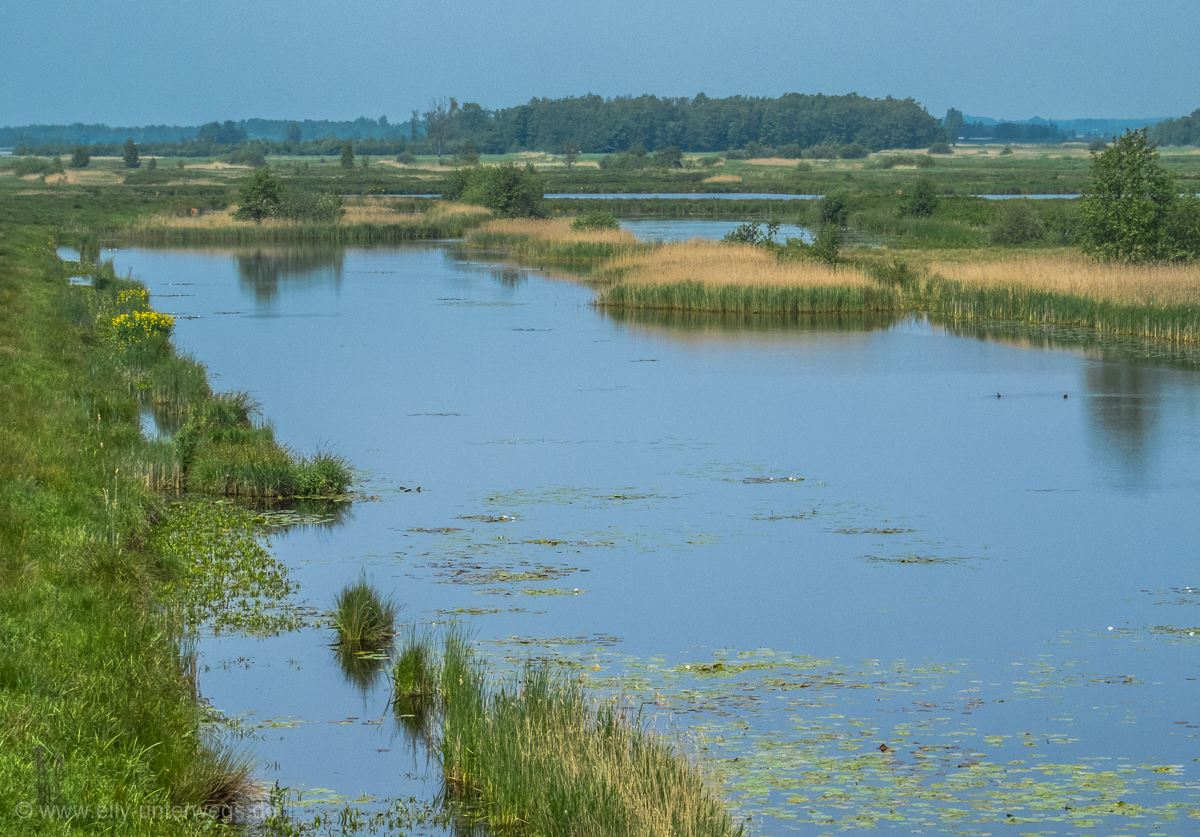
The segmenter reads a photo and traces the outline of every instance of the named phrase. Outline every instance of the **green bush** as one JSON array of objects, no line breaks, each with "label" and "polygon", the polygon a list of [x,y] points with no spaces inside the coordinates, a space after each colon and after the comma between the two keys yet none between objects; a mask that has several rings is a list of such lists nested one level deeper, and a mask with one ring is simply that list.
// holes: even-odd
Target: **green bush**
[{"label": "green bush", "polygon": [[657,151],[653,156],[653,164],[658,167],[663,168],[681,168],[683,161],[683,153],[681,149],[675,146],[670,146]]},{"label": "green bush", "polygon": [[840,149],[840,155],[842,159],[862,159],[868,157],[869,151],[866,147],[858,143],[851,143],[844,146]]},{"label": "green bush", "polygon": [[620,223],[611,213],[597,210],[574,217],[571,223],[571,228],[575,230],[607,230],[620,229]]},{"label": "green bush", "polygon": [[267,166],[265,154],[261,145],[257,143],[250,143],[233,151],[230,157],[230,163],[238,165],[248,165],[258,169]]},{"label": "green bush", "polygon": [[906,190],[905,199],[901,211],[903,215],[920,218],[927,218],[931,216],[938,206],[938,198],[935,187],[931,180],[926,177],[921,177],[911,190]]},{"label": "green bush", "polygon": [[252,220],[258,223],[275,214],[282,200],[283,186],[280,179],[267,170],[261,169],[240,186],[238,196],[239,209],[232,214],[235,220]]},{"label": "green bush", "polygon": [[777,221],[773,220],[767,223],[767,229],[763,231],[759,222],[747,222],[740,225],[725,235],[723,241],[727,243],[745,243],[760,246],[765,246],[776,243],[775,238],[781,224]]},{"label": "green bush", "polygon": [[402,165],[408,166],[417,165],[417,158],[411,152],[402,152],[396,155],[396,162]]},{"label": "green bush", "polygon": [[999,152],[999,156],[1011,155],[1014,153],[1010,145],[1006,144],[1003,149]]},{"label": "green bush", "polygon": [[508,218],[529,217],[545,217],[546,213],[543,206],[544,186],[540,177],[532,165],[522,167],[511,162],[493,166],[484,166],[460,170],[455,177],[450,178],[443,196],[486,207],[492,210],[500,217]]},{"label": "green bush", "polygon": [[822,224],[840,226],[845,225],[848,211],[847,199],[844,193],[836,192],[830,192],[817,205]]},{"label": "green bush", "polygon": [[837,265],[840,260],[840,247],[841,243],[839,229],[836,224],[825,224],[818,232],[814,239],[811,249],[814,256],[831,267]]},{"label": "green bush", "polygon": [[279,218],[317,223],[335,223],[346,214],[340,195],[313,192],[285,186],[278,177],[266,169],[260,169],[239,188],[239,208],[232,216],[238,220],[252,220],[258,223],[267,218]]},{"label": "green bush", "polygon": [[478,166],[480,158],[478,152],[474,144],[469,140],[465,141],[455,157],[457,163],[464,166]]},{"label": "green bush", "polygon": [[618,154],[605,155],[600,161],[600,169],[627,170],[638,170],[646,168],[650,165],[650,161],[646,154],[638,154],[631,151]]},{"label": "green bush", "polygon": [[1047,227],[1029,198],[1022,198],[1002,201],[991,231],[992,243],[1015,245],[1024,244],[1043,238]]},{"label": "green bush", "polygon": [[320,223],[336,223],[346,214],[341,195],[315,192],[302,189],[287,187],[282,193],[280,202],[275,211],[275,216],[290,220]]},{"label": "green bush", "polygon": [[948,142],[935,142],[928,148],[928,154],[950,155],[953,154],[953,150]]},{"label": "green bush", "polygon": [[51,173],[54,167],[50,161],[34,157],[25,157],[16,161],[13,167],[13,171],[16,176],[20,177],[32,175],[42,175]]}]

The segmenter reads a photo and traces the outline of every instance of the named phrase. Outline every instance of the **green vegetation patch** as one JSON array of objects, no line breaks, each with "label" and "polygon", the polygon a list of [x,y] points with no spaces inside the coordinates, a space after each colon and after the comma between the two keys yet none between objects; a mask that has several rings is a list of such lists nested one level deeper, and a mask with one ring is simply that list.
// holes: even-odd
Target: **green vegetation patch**
[{"label": "green vegetation patch", "polygon": [[211,629],[217,633],[231,631],[267,637],[302,627],[305,623],[292,601],[298,586],[289,579],[286,566],[272,555],[259,527],[260,515],[228,502],[192,499],[171,505],[151,534],[146,548],[169,566],[177,568],[177,575],[166,588],[167,599],[182,610],[184,621],[190,630]]}]

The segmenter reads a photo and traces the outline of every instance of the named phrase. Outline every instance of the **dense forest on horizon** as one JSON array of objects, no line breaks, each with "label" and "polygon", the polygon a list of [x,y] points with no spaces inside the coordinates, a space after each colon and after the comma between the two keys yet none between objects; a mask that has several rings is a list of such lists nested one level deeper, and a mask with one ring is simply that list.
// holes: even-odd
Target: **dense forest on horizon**
[{"label": "dense forest on horizon", "polygon": [[1200,145],[1200,107],[1188,116],[1164,120],[1155,125],[1152,132],[1152,138],[1163,145],[1176,146],[1193,146]]},{"label": "dense forest on horizon", "polygon": [[[452,98],[438,104],[401,122],[361,117],[353,121],[248,119],[184,126],[110,127],[102,124],[38,125],[0,128],[0,146],[14,148],[18,154],[64,154],[77,144],[92,146],[97,155],[113,154],[129,138],[144,149],[142,153],[186,157],[216,156],[249,142],[258,142],[266,154],[328,156],[337,154],[342,141],[350,140],[358,153],[385,155],[408,151],[418,154],[453,152],[469,141],[479,153],[497,154],[530,151],[561,153],[569,146],[583,153],[617,153],[640,146],[650,152],[673,146],[695,152],[722,152],[739,149],[859,145],[871,151],[887,148],[923,148],[935,141],[1061,142],[1084,137],[1108,137],[1139,120],[1079,119],[1058,123],[1037,117],[1019,122],[969,116],[952,109],[945,120],[935,118],[913,99],[874,99],[853,94],[834,96],[789,93],[777,98],[735,96],[711,99],[702,93],[693,98],[672,98],[649,95],[608,98],[595,95],[557,99],[533,99],[527,104],[490,111],[470,101],[460,106]],[[1178,119],[1155,120],[1154,138],[1167,145],[1200,144],[1200,111]]]},{"label": "dense forest on horizon", "polygon": [[[459,106],[452,100],[446,116],[444,139],[459,144],[469,139],[480,153],[531,151],[561,152],[569,142],[585,153],[621,152],[639,145],[652,152],[671,145],[693,151],[723,151],[757,143],[768,146],[859,143],[869,149],[925,147],[939,137],[940,122],[912,99],[874,99],[853,94],[841,96],[787,94],[778,98],[746,97],[710,98],[701,93],[693,98],[662,98],[651,95],[605,99],[595,95],[557,99],[535,99],[527,104],[490,111],[473,102]],[[129,138],[140,144],[235,145],[246,140],[299,144],[324,139],[418,144],[430,138],[429,113],[415,113],[402,124],[362,117],[352,122],[266,120],[257,119],[192,126],[151,126],[115,129],[102,125],[0,127],[0,145],[21,148],[122,143]]]}]

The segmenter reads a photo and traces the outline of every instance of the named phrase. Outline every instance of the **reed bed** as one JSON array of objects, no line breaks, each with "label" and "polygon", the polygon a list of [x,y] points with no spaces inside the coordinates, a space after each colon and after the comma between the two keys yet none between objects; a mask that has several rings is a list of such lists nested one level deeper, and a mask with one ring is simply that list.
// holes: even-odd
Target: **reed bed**
[{"label": "reed bed", "polygon": [[[461,628],[453,628],[446,634],[438,680],[440,732],[434,736],[449,796],[459,801],[468,817],[485,820],[490,831],[558,835],[728,835],[740,833],[714,787],[673,741],[655,732],[643,718],[619,700],[597,701],[587,696],[580,679],[552,671],[548,663],[529,665],[518,675],[492,683]],[[404,702],[397,701],[398,711],[413,709],[413,687],[409,684]],[[433,651],[428,647],[414,655],[407,646],[400,654],[424,661]],[[428,636],[413,633],[406,644],[429,645]],[[397,670],[397,696],[402,696],[401,673]]]},{"label": "reed bed", "polygon": [[184,479],[182,463],[174,443],[169,441],[147,441],[142,447],[125,454],[119,467],[143,484],[149,490],[158,492],[163,491],[178,492],[184,489]]},{"label": "reed bed", "polygon": [[1139,265],[1097,262],[1082,255],[1057,254],[1003,257],[982,261],[934,261],[929,264],[929,271],[948,280],[979,288],[1007,288],[1017,286],[1028,289],[1100,299],[1119,304],[1150,306],[1200,305],[1200,264],[1192,263]]},{"label": "reed bed", "polygon": [[519,259],[534,261],[597,261],[647,250],[655,246],[638,242],[631,232],[620,230],[572,230],[570,220],[503,219],[490,221],[470,232],[465,242],[468,246],[483,249],[511,249]]},{"label": "reed bed", "polygon": [[632,308],[728,314],[784,314],[792,317],[813,314],[861,314],[897,310],[900,304],[895,289],[877,285],[859,287],[835,285],[815,286],[797,286],[733,284],[723,285],[691,281],[683,281],[671,284],[617,284],[603,291],[596,300],[596,306],[606,308]]},{"label": "reed bed", "polygon": [[688,242],[668,244],[643,253],[622,256],[609,261],[598,274],[597,280],[620,280],[599,294],[596,305],[608,308],[632,308],[737,314],[769,313],[795,315],[822,313],[859,313],[895,310],[899,305],[896,289],[877,283],[859,268],[834,268],[812,261],[780,261],[772,252],[760,247],[694,240]]},{"label": "reed bed", "polygon": [[263,499],[294,497],[331,497],[344,494],[352,480],[351,468],[343,457],[322,450],[310,458],[277,443],[271,425],[254,425],[251,420],[258,410],[258,404],[244,392],[218,394],[193,405],[186,425],[176,434],[174,442],[179,452],[188,489],[218,495]]},{"label": "reed bed", "polygon": [[150,397],[157,410],[173,416],[186,416],[192,403],[198,403],[211,396],[206,367],[189,354],[172,353],[150,368],[145,375],[144,385],[148,386]]},{"label": "reed bed", "polygon": [[210,442],[200,447],[187,465],[186,484],[189,490],[234,497],[274,499],[288,497],[336,496],[345,493],[352,479],[348,465],[342,457],[324,451],[308,458],[272,441],[258,443]]},{"label": "reed bed", "polygon": [[459,238],[470,228],[491,218],[490,211],[482,208],[453,205],[438,205],[426,212],[401,212],[383,203],[375,205],[357,204],[346,207],[346,214],[341,220],[332,222],[315,222],[268,218],[259,223],[235,220],[232,216],[234,209],[198,216],[180,216],[158,215],[139,218],[120,231],[121,238],[132,243],[151,244],[231,244],[269,242],[284,243],[318,242],[325,243],[362,243]]},{"label": "reed bed", "polygon": [[924,277],[904,288],[905,306],[961,319],[996,320],[1089,327],[1103,332],[1186,343],[1200,343],[1200,265],[1126,265],[1095,262],[1074,254],[931,262]]},{"label": "reed bed", "polygon": [[625,254],[608,262],[598,275],[613,274],[624,282],[646,285],[671,285],[683,282],[694,282],[714,286],[822,287],[832,285],[865,288],[877,285],[866,272],[854,267],[832,268],[822,263],[802,260],[781,261],[768,249],[746,244],[735,244],[696,239],[690,241],[664,244],[642,252]]}]

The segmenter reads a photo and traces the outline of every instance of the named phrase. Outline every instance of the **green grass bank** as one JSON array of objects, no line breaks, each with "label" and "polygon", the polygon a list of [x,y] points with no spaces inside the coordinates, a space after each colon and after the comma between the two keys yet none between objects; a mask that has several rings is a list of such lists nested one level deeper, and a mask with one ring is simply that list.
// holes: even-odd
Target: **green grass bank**
[{"label": "green grass bank", "polygon": [[145,547],[163,502],[125,463],[146,445],[137,423],[138,402],[125,369],[113,361],[95,330],[78,324],[79,297],[93,290],[69,286],[44,226],[0,224],[0,526],[0,781],[7,790],[0,800],[0,829],[5,834],[210,834],[214,819],[205,810],[241,803],[254,789],[247,761],[207,736],[183,644],[183,624],[164,594],[166,585],[186,571],[178,561]]}]

